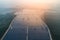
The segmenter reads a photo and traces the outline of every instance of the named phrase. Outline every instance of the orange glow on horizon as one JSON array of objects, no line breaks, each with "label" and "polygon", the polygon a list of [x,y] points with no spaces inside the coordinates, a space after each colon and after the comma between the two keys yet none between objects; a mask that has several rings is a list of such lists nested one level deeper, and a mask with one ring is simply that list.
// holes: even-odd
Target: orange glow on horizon
[{"label": "orange glow on horizon", "polygon": [[[50,4],[52,4],[48,2],[47,4],[46,2],[47,0],[46,1],[36,0],[21,0],[17,2],[16,7],[21,10],[19,10],[19,11],[15,13],[17,16],[19,20],[17,20],[23,23],[23,24],[35,26],[39,25],[43,25],[43,21],[42,18],[44,18],[44,14],[46,11],[47,10],[51,8]],[[50,0],[50,2],[51,2],[51,1]],[[49,3],[49,4],[48,5],[48,3]]]}]

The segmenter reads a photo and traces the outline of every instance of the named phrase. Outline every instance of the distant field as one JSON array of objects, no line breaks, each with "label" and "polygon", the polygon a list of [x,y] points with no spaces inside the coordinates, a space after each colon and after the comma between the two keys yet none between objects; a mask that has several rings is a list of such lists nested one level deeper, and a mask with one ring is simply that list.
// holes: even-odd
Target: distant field
[{"label": "distant field", "polygon": [[5,32],[8,28],[11,22],[15,16],[15,15],[11,13],[7,13],[7,14],[2,15],[4,14],[0,14],[0,40],[1,38]]}]

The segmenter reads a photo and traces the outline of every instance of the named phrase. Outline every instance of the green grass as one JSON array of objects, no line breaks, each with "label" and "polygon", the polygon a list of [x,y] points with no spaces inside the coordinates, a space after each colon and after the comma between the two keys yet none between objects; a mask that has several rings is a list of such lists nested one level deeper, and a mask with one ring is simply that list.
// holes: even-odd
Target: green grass
[{"label": "green grass", "polygon": [[1,38],[5,32],[8,28],[11,22],[15,16],[15,15],[11,13],[6,13],[8,14],[2,15],[0,13],[0,40]]},{"label": "green grass", "polygon": [[53,40],[60,40],[60,18],[59,17],[60,15],[54,15],[56,14],[52,15],[46,15],[46,23],[48,26],[50,30]]}]

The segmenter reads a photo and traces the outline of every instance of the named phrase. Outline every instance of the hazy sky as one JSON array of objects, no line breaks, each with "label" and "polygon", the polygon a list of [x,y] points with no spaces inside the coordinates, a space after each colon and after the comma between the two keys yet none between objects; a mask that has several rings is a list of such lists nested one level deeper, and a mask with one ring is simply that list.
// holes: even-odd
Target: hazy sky
[{"label": "hazy sky", "polygon": [[[51,9],[53,5],[54,7],[57,3],[57,1],[55,0],[15,0],[15,4],[17,8],[25,8],[21,11],[20,9],[19,12],[14,13],[16,14],[18,19],[20,19],[18,21],[22,22],[24,24],[34,26],[39,26],[43,24],[43,20],[41,19],[44,19],[44,15],[47,9],[51,8],[49,9]],[[45,9],[46,9],[46,10],[42,10]],[[23,21],[23,19],[24,19],[24,20]],[[36,21],[36,19],[37,19],[37,20]]]},{"label": "hazy sky", "polygon": [[0,8],[8,8],[13,6],[14,2],[13,0],[0,0]]},{"label": "hazy sky", "polygon": [[52,4],[50,5],[55,4],[58,2],[59,4],[60,1],[58,0],[0,0],[0,7],[7,7],[16,6],[16,5],[20,7],[30,7],[37,6],[35,7],[39,6],[40,7],[39,5],[46,3],[45,4],[47,3],[48,5],[50,4]]}]

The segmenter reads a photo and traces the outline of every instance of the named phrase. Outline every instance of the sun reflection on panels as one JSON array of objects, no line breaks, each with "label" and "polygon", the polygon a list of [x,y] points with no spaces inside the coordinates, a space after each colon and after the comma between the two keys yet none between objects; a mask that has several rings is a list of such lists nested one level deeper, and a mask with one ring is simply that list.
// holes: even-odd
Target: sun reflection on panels
[{"label": "sun reflection on panels", "polygon": [[23,22],[23,24],[29,25],[33,26],[42,25],[42,23],[43,23],[41,18],[43,17],[44,13],[44,11],[36,10],[24,9],[23,12],[17,12],[18,14],[17,15],[20,22]]}]

